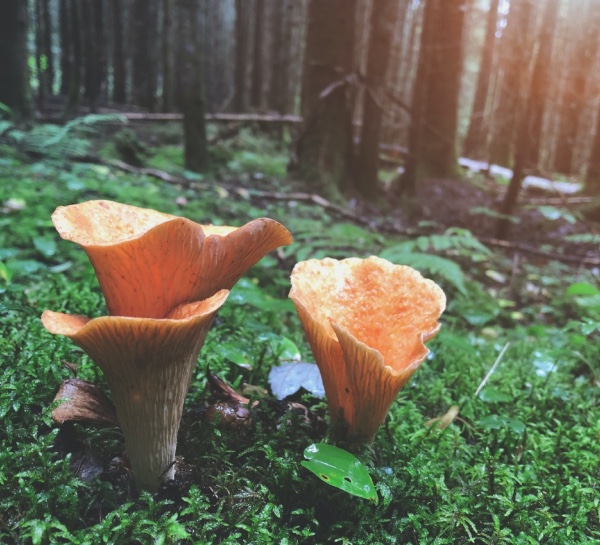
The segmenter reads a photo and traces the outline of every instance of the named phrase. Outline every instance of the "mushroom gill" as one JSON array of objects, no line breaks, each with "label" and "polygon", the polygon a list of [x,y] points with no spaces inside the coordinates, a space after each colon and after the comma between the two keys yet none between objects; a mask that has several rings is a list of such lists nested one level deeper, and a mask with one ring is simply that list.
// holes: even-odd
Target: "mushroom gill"
[{"label": "mushroom gill", "polygon": [[337,433],[356,443],[371,441],[378,428],[384,421],[392,401],[429,353],[424,343],[439,331],[438,319],[445,307],[446,300],[443,291],[433,281],[423,278],[419,272],[407,266],[395,265],[376,256],[367,259],[351,258],[339,261],[334,259],[310,260],[296,264],[292,273],[290,296],[296,307],[322,376],[332,420]]}]

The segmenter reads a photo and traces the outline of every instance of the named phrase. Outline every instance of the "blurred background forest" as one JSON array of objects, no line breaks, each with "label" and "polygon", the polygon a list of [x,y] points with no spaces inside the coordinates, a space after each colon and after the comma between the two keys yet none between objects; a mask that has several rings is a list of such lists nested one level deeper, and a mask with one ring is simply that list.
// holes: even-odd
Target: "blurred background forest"
[{"label": "blurred background forest", "polygon": [[600,2],[595,0],[166,0],[0,0],[0,102],[18,119],[56,122],[89,112],[123,112],[130,120],[161,121],[184,119],[186,168],[201,172],[207,165],[205,119],[227,122],[258,122],[276,132],[293,126],[289,171],[310,190],[332,198],[342,192],[373,200],[382,192],[381,161],[397,163],[397,176],[384,187],[388,193],[402,200],[416,194],[419,178],[459,178],[462,167],[504,175],[510,182],[498,207],[498,237],[507,236],[509,225],[501,219],[513,212],[524,179],[529,175],[579,182],[589,197],[600,193],[600,60],[599,50]]}]

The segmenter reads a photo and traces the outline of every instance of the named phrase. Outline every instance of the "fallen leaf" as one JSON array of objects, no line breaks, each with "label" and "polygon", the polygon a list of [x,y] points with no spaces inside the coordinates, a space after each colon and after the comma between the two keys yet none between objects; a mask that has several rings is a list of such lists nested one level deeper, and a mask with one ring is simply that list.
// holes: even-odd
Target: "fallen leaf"
[{"label": "fallen leaf", "polygon": [[115,407],[108,397],[95,385],[77,378],[64,380],[53,402],[62,402],[52,410],[52,417],[55,422],[61,424],[67,421],[88,421],[101,424],[118,425]]},{"label": "fallen leaf", "polygon": [[316,397],[323,398],[325,394],[324,388],[320,373],[317,365],[313,363],[299,362],[283,363],[272,368],[269,374],[269,384],[274,395],[280,400],[297,392],[300,388],[304,388]]}]

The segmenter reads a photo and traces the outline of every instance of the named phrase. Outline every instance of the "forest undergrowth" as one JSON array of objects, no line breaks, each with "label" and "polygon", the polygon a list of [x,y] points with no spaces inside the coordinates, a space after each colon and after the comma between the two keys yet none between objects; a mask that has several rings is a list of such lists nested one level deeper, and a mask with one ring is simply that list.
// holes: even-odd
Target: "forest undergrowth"
[{"label": "forest undergrowth", "polygon": [[[600,540],[600,421],[600,293],[597,267],[577,267],[525,253],[516,256],[484,246],[466,226],[450,227],[427,218],[418,236],[387,235],[336,215],[334,211],[293,199],[254,199],[250,189],[284,192],[298,189],[285,180],[285,154],[272,142],[252,136],[213,150],[215,169],[205,176],[184,172],[175,149],[157,147],[145,158],[146,166],[172,171],[190,183],[179,185],[97,164],[26,155],[6,145],[0,155],[0,375],[0,543],[142,543],[250,543],[443,544],[466,543],[549,544],[594,543]],[[181,215],[200,223],[237,225],[265,215],[286,225],[296,242],[265,257],[236,285],[206,339],[186,401],[178,444],[178,478],[155,494],[134,495],[124,453],[124,443],[118,428],[74,423],[57,426],[52,420],[53,399],[62,381],[76,375],[106,389],[106,382],[95,364],[66,338],[50,335],[39,319],[45,308],[96,317],[107,313],[92,268],[80,247],[60,239],[49,219],[55,207],[95,199],[107,199]],[[416,267],[443,287],[449,300],[439,335],[428,343],[432,353],[401,392],[373,443],[356,454],[370,471],[380,501],[377,505],[322,483],[301,465],[304,448],[316,441],[328,441],[327,429],[281,409],[269,391],[269,370],[297,353],[305,363],[314,361],[288,293],[290,271],[297,261],[315,257],[367,257],[371,254]],[[204,418],[209,401],[206,368],[255,401],[250,423],[234,428]],[[304,391],[291,397],[327,422],[326,403]]]}]

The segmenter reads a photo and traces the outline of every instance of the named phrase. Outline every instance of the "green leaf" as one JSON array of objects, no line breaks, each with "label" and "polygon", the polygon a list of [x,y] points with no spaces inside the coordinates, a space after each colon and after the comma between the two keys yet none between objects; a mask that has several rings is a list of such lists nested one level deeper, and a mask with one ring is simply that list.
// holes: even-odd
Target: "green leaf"
[{"label": "green leaf", "polygon": [[53,238],[47,237],[33,237],[33,245],[43,256],[48,258],[53,256],[56,252],[57,246],[56,242]]},{"label": "green leaf", "polygon": [[377,506],[378,497],[372,480],[365,466],[354,456],[345,450],[323,443],[317,443],[309,446],[305,449],[304,454],[308,461],[303,461],[302,465],[312,472],[325,482],[350,494],[373,501]]},{"label": "green leaf", "polygon": [[0,277],[4,282],[8,284],[11,280],[12,274],[11,270],[4,264],[0,261]]},{"label": "green leaf", "polygon": [[400,244],[388,248],[382,251],[378,256],[397,264],[408,265],[420,271],[424,271],[430,274],[441,278],[445,280],[456,288],[463,294],[467,292],[465,284],[465,277],[459,265],[454,261],[434,255],[421,253],[406,252],[404,245]]},{"label": "green leaf", "polygon": [[595,286],[587,282],[578,282],[570,285],[566,290],[566,294],[575,296],[580,295],[596,295],[600,294],[600,290]]},{"label": "green leaf", "polygon": [[487,402],[510,402],[513,398],[509,395],[503,392],[497,390],[489,387],[484,389],[480,392],[479,397],[482,401]]}]

